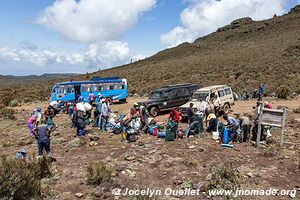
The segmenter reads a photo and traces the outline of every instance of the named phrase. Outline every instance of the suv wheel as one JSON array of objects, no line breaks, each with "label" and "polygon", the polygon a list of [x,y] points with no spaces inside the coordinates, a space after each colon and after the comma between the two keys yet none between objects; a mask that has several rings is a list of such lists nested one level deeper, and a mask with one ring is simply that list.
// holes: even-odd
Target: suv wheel
[{"label": "suv wheel", "polygon": [[227,102],[224,106],[224,110],[225,114],[228,114],[229,112],[230,107],[228,103]]},{"label": "suv wheel", "polygon": [[158,113],[158,111],[157,107],[152,107],[150,110],[150,114],[154,117],[156,117]]}]

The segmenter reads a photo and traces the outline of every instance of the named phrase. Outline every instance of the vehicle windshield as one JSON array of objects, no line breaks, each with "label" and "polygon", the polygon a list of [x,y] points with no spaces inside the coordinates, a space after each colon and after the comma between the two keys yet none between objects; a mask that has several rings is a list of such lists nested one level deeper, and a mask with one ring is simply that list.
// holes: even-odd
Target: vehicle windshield
[{"label": "vehicle windshield", "polygon": [[159,99],[161,94],[162,93],[156,92],[154,92],[154,94],[153,92],[149,98],[150,99]]},{"label": "vehicle windshield", "polygon": [[191,98],[194,100],[199,100],[206,101],[209,94],[208,92],[202,92],[200,93],[194,93],[193,97]]}]

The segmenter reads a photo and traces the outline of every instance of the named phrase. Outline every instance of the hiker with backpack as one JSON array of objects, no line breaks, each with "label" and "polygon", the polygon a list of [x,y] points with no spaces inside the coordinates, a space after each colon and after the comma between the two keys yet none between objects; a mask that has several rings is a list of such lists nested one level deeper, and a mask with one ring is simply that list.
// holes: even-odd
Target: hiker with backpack
[{"label": "hiker with backpack", "polygon": [[54,111],[52,107],[50,106],[49,105],[47,109],[44,113],[45,121],[48,127],[50,127],[52,131],[54,130],[56,126],[54,122],[53,123],[53,118],[55,114],[54,115]]},{"label": "hiker with backpack", "polygon": [[50,156],[50,150],[51,152],[50,143],[50,138],[51,130],[46,124],[45,120],[41,120],[39,125],[35,128],[33,129],[33,133],[36,139],[37,139],[38,149],[38,155],[40,158],[43,154],[43,150],[45,150],[47,154],[47,156]]},{"label": "hiker with backpack", "polygon": [[34,135],[33,132],[35,121],[35,119],[33,115],[32,115],[28,118],[27,123],[27,125],[29,130],[30,136],[30,138],[31,140]]},{"label": "hiker with backpack", "polygon": [[173,140],[177,139],[178,128],[178,124],[180,120],[180,116],[178,111],[175,109],[173,109],[170,113],[169,118],[168,116],[167,128],[165,140],[168,141],[175,141]]}]

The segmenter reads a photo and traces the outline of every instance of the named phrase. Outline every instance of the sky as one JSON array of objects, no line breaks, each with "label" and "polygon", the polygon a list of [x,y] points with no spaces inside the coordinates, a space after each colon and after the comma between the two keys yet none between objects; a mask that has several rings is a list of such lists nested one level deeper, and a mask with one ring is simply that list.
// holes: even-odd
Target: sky
[{"label": "sky", "polygon": [[300,0],[25,0],[0,0],[0,75],[25,75],[49,73],[82,73],[91,72],[137,61],[150,56],[164,49],[176,46],[184,42],[192,42],[196,39],[212,32],[236,19],[248,16],[255,20],[269,19],[275,15],[283,15],[296,5],[300,4]]}]

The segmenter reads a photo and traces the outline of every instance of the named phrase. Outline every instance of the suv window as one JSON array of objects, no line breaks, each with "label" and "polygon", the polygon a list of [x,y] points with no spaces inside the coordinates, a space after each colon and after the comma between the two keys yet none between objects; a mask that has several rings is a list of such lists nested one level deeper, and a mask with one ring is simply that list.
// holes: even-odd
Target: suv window
[{"label": "suv window", "polygon": [[230,88],[226,88],[225,91],[226,96],[227,95],[232,93],[231,92]]},{"label": "suv window", "polygon": [[218,90],[218,93],[219,97],[223,97],[225,94],[223,88],[222,90]]}]

